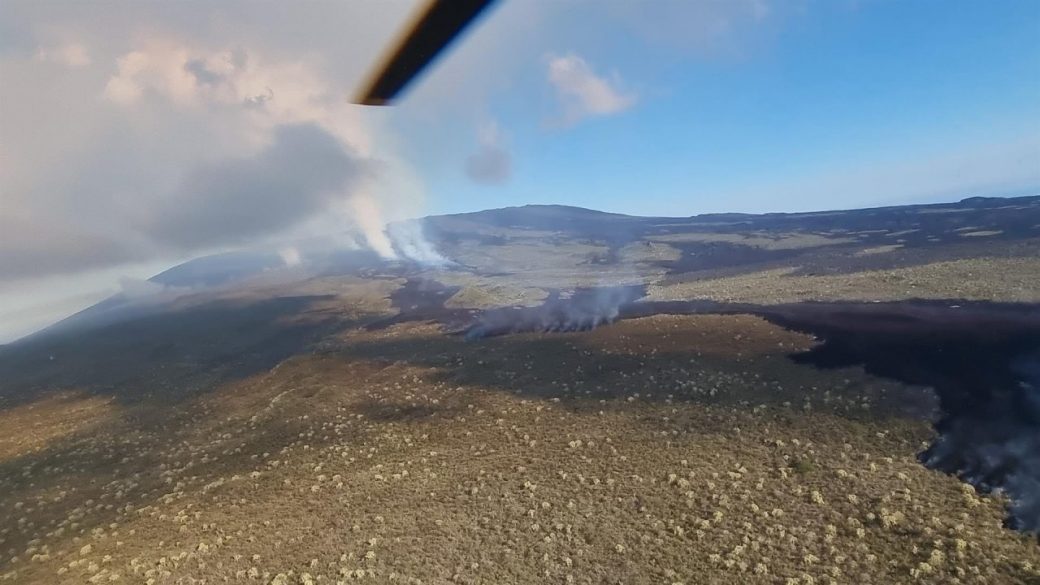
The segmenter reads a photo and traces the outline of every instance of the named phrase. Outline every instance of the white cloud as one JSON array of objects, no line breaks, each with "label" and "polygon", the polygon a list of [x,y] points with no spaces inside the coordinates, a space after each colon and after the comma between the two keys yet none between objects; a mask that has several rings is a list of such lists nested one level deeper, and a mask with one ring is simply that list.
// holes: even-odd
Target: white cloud
[{"label": "white cloud", "polygon": [[635,95],[622,89],[620,78],[616,73],[609,79],[596,74],[585,60],[572,53],[567,55],[550,57],[548,64],[548,77],[564,110],[564,118],[567,123],[573,123],[587,117],[612,115],[623,111],[634,105],[637,99]]},{"label": "white cloud", "polygon": [[[307,236],[298,230],[315,227],[334,232],[360,227],[377,252],[393,257],[382,223],[416,215],[424,193],[410,166],[395,152],[394,139],[375,112],[346,102],[349,87],[327,71],[321,59],[276,47],[242,45],[232,41],[211,43],[168,32],[149,35],[129,49],[98,50],[95,62],[82,60],[88,49],[66,51],[80,66],[76,75],[61,75],[38,64],[63,52],[0,55],[0,74],[7,81],[0,104],[0,144],[22,144],[0,163],[0,223],[9,224],[0,254],[0,281],[87,270],[126,262],[217,251],[229,245],[252,245],[276,238]],[[41,124],[24,124],[26,118],[45,121]],[[348,203],[355,195],[363,200],[357,206]]]},{"label": "white cloud", "polygon": [[150,40],[145,45],[118,58],[116,71],[108,80],[104,90],[104,98],[123,106],[135,106],[148,97],[168,102],[174,108],[206,109],[227,108],[222,114],[240,113],[256,132],[266,132],[278,124],[316,123],[365,155],[372,155],[372,129],[365,126],[357,107],[346,103],[340,90],[314,65],[304,59],[286,60],[272,59],[261,51],[244,49],[192,47],[173,40]]},{"label": "white cloud", "polygon": [[[424,188],[401,151],[388,113],[355,106],[346,101],[418,0],[381,3],[260,4],[239,0],[208,4],[117,1],[103,11],[77,0],[8,0],[0,14],[0,31],[0,50],[0,205],[0,338],[24,333],[76,304],[98,299],[97,291],[113,292],[128,263],[146,263],[154,271],[188,258],[240,246],[261,246],[324,234],[357,234],[363,227],[382,253],[394,255],[381,223],[421,214]],[[43,308],[40,290],[61,290],[61,296]],[[354,237],[341,236],[343,245],[357,246]],[[133,272],[134,277],[146,278],[155,272]],[[19,316],[27,310],[37,316],[27,320]]]},{"label": "white cloud", "polygon": [[150,92],[167,99],[179,105],[186,105],[192,102],[196,96],[194,78],[185,66],[189,56],[188,48],[172,43],[161,43],[153,42],[144,48],[126,53],[117,59],[117,72],[109,80],[104,89],[104,96],[111,101],[123,105],[132,105]]}]

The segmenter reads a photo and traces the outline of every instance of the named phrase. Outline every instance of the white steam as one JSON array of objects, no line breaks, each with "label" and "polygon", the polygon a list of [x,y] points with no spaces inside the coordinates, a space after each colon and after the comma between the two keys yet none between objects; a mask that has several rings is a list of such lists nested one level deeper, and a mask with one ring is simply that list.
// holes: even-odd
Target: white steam
[{"label": "white steam", "polygon": [[119,295],[125,301],[136,304],[158,304],[168,302],[193,292],[193,288],[168,285],[148,280],[126,277],[121,277],[119,281]]},{"label": "white steam", "polygon": [[361,190],[350,199],[350,205],[354,220],[361,231],[369,248],[385,259],[397,259],[398,257],[387,234],[382,212],[376,199],[366,190]]},{"label": "white steam", "polygon": [[[376,196],[367,185],[360,188],[349,196],[339,210],[355,230],[354,234],[342,233],[334,239],[346,249],[369,249],[385,260],[391,261],[408,260],[426,265],[444,265],[449,263],[425,236],[421,220],[409,219],[388,220],[387,215],[400,217],[398,209],[385,210],[383,206],[388,200]],[[391,201],[399,202],[399,197]]]},{"label": "white steam", "polygon": [[396,251],[402,256],[408,259],[422,264],[438,266],[450,263],[434,247],[425,237],[421,220],[409,220],[408,221],[398,222],[388,225],[386,231],[390,238]]},{"label": "white steam", "polygon": [[293,246],[289,246],[278,250],[278,254],[284,263],[286,267],[294,267],[299,266],[302,262],[302,258],[299,249]]}]

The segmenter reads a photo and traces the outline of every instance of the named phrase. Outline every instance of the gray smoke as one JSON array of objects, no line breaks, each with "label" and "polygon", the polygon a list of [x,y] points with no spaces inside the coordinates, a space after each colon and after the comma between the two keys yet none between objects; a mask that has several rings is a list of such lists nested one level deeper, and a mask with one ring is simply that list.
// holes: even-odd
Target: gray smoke
[{"label": "gray smoke", "polygon": [[468,177],[476,183],[485,184],[502,184],[508,181],[512,172],[512,157],[510,152],[507,148],[501,132],[496,123],[490,121],[480,129],[478,150],[466,158],[465,170]]},{"label": "gray smoke", "polygon": [[1019,362],[1014,370],[1021,376],[1016,392],[994,394],[980,411],[940,426],[940,438],[921,456],[926,465],[954,474],[983,493],[1004,492],[1010,499],[1008,524],[1014,529],[1040,533],[1040,355]]},{"label": "gray smoke", "polygon": [[511,174],[511,157],[508,151],[496,145],[482,145],[478,151],[472,154],[467,158],[465,168],[467,176],[475,182],[483,184],[501,184],[507,182]]},{"label": "gray smoke", "polygon": [[607,287],[576,290],[569,298],[563,298],[557,290],[540,306],[528,308],[510,308],[491,310],[482,314],[476,323],[466,331],[466,339],[475,339],[524,332],[558,332],[590,330],[601,325],[612,323],[618,318],[622,306],[643,297],[645,293],[643,286]]},{"label": "gray smoke", "polygon": [[147,231],[156,241],[183,249],[241,243],[295,224],[327,208],[332,200],[343,197],[368,170],[366,162],[325,130],[314,124],[279,125],[275,130],[273,143],[253,157],[227,160],[201,167],[188,175],[176,193],[159,204]]}]

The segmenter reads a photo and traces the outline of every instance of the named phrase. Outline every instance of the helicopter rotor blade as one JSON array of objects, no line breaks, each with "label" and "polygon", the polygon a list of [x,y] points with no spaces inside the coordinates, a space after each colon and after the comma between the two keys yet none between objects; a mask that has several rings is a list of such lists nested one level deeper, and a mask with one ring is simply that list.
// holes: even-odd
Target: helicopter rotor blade
[{"label": "helicopter rotor blade", "polygon": [[495,0],[432,0],[396,45],[394,49],[375,71],[354,102],[365,105],[386,105],[396,98],[412,82],[486,9],[493,4]]}]

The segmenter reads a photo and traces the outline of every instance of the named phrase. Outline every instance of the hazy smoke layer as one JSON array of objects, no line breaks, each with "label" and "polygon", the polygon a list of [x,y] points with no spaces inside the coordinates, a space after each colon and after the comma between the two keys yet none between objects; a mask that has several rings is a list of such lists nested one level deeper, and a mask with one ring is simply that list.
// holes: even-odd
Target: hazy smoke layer
[{"label": "hazy smoke layer", "polygon": [[505,146],[502,134],[495,122],[489,122],[482,127],[479,134],[479,149],[467,158],[465,168],[466,174],[475,182],[485,184],[501,184],[508,180],[512,171],[512,161],[511,154]]},{"label": "hazy smoke layer", "polygon": [[486,311],[477,322],[465,332],[468,340],[520,332],[556,332],[589,330],[601,325],[611,323],[618,318],[621,306],[645,295],[642,286],[585,289],[578,289],[570,298],[562,299],[558,292],[554,292],[543,305],[531,308],[512,308]]},{"label": "hazy smoke layer", "polygon": [[159,205],[159,212],[151,218],[146,230],[156,240],[184,250],[200,244],[213,245],[245,242],[299,221],[326,208],[331,200],[343,196],[365,171],[365,162],[327,131],[314,124],[296,124],[276,127],[272,144],[252,157],[228,160],[203,166],[188,175],[175,193]]},{"label": "hazy smoke layer", "polygon": [[1015,528],[1028,531],[1040,531],[1040,355],[1020,361],[1016,370],[1022,377],[1016,390],[1009,392],[994,392],[988,401],[970,414],[940,424],[940,439],[921,457],[927,465],[957,475],[983,492],[1004,490],[1011,499],[1009,523]]}]

